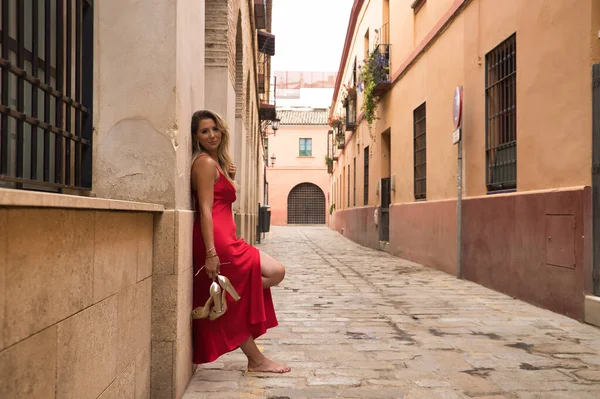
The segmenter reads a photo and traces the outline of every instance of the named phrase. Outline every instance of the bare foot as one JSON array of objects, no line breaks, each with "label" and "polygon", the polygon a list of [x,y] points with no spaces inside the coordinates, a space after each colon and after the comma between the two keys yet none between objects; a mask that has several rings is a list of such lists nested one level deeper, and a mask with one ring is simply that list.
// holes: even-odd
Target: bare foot
[{"label": "bare foot", "polygon": [[291,368],[277,363],[265,357],[264,356],[261,362],[254,362],[249,359],[248,366],[248,372],[261,372],[282,373],[286,373],[291,371]]}]

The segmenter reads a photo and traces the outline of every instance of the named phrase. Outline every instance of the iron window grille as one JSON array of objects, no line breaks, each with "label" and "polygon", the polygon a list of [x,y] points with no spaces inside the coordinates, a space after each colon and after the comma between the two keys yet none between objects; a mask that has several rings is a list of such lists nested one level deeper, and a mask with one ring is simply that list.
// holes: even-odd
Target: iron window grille
[{"label": "iron window grille", "polygon": [[486,55],[486,186],[489,191],[516,188],[517,166],[516,160],[517,150],[516,107],[516,35],[514,34]]},{"label": "iron window grille", "polygon": [[415,110],[413,115],[414,119],[414,196],[416,200],[421,200],[426,199],[426,104],[424,103]]},{"label": "iron window grille", "polygon": [[356,206],[356,157],[354,157],[353,162],[353,206]]},{"label": "iron window grille", "polygon": [[343,174],[341,182],[340,180],[341,192],[341,204],[343,205],[344,202],[348,202],[346,201],[344,201],[343,195],[346,190],[345,189],[344,185],[346,181],[346,167],[345,165],[343,169]]},{"label": "iron window grille", "polygon": [[312,156],[312,138],[300,138],[299,145],[299,156]]},{"label": "iron window grille", "polygon": [[5,0],[0,3],[2,11],[0,37],[1,51],[0,66],[2,73],[0,91],[0,187],[61,191],[65,189],[90,190],[92,185],[92,128],[93,36],[93,0],[81,0],[11,1]]},{"label": "iron window grille", "polygon": [[363,153],[364,151],[364,202],[363,200],[364,205],[368,205],[369,197],[369,147],[365,147]]},{"label": "iron window grille", "polygon": [[389,242],[389,209],[391,204],[390,177],[386,177],[381,179],[381,206],[380,229],[380,241]]},{"label": "iron window grille", "polygon": [[347,203],[348,209],[350,206],[350,183],[351,167],[352,166],[348,165],[347,182]]}]

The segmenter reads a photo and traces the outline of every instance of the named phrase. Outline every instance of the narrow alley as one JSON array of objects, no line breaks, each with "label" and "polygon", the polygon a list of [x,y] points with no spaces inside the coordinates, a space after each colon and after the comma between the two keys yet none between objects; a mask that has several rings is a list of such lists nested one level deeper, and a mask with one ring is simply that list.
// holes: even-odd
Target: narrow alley
[{"label": "narrow alley", "polygon": [[273,291],[280,325],[256,342],[275,360],[291,366],[293,371],[285,375],[244,374],[245,358],[239,350],[226,355],[214,363],[199,366],[187,390],[184,399],[223,398],[363,398],[448,399],[452,398],[595,399],[600,397],[600,331],[596,328],[530,305],[470,282],[458,280],[453,276],[357,245],[339,234],[324,227],[276,227],[259,248],[280,260],[287,268],[286,281]]}]

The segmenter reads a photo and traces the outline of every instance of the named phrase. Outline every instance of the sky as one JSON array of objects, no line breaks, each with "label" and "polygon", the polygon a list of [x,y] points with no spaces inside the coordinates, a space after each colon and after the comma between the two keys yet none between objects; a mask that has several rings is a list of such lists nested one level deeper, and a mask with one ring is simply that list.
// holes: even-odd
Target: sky
[{"label": "sky", "polygon": [[274,71],[338,71],[351,10],[354,0],[273,0],[272,32],[276,38],[276,53],[272,60],[272,67]]}]

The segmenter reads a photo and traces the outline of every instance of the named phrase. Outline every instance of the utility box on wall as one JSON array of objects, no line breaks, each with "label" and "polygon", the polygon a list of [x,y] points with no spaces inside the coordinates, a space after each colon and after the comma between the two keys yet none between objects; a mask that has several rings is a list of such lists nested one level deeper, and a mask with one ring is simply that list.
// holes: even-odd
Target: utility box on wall
[{"label": "utility box on wall", "polygon": [[562,215],[558,214],[546,214],[545,219],[546,261],[547,265],[574,269],[576,264],[575,251],[575,215],[569,214]]}]

